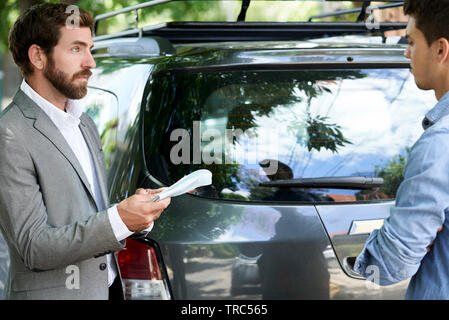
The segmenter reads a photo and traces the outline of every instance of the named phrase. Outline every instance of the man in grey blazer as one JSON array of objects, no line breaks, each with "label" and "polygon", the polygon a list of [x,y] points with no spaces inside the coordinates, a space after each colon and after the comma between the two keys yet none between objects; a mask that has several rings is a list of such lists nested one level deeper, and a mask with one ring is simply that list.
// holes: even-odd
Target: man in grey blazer
[{"label": "man in grey blazer", "polygon": [[[12,102],[0,116],[0,229],[8,245],[10,257],[10,268],[5,290],[5,299],[108,299],[112,288],[116,288],[117,297],[121,294],[120,276],[114,252],[124,248],[126,238],[134,232],[149,228],[169,204],[171,199],[153,203],[148,202],[158,190],[143,190],[113,206],[109,205],[105,181],[105,163],[99,136],[93,121],[83,113],[77,101],[87,94],[87,82],[95,63],[90,51],[93,45],[91,34],[93,18],[84,10],[67,10],[67,5],[47,3],[33,7],[18,18],[10,32],[9,47],[14,60],[21,70],[24,79]],[[77,276],[76,284],[72,281]]]}]

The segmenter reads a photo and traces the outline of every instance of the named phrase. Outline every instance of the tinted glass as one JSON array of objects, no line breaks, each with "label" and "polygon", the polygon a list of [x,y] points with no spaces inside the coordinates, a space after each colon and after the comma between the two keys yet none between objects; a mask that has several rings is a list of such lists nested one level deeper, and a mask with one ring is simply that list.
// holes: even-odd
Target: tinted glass
[{"label": "tinted glass", "polygon": [[87,94],[81,101],[85,108],[84,112],[91,117],[93,121],[94,121],[99,132],[104,153],[106,169],[109,170],[113,155],[116,149],[116,139],[118,119],[118,104],[117,97],[112,93],[102,89],[91,87],[89,87]]},{"label": "tinted glass", "polygon": [[[165,76],[154,80],[145,118],[145,152],[150,172],[166,184],[170,184],[185,175],[200,168],[210,169],[213,174],[213,186],[198,190],[197,194],[206,197],[252,201],[360,201],[378,199],[393,199],[402,178],[402,172],[409,149],[422,132],[421,122],[425,113],[435,102],[433,95],[418,90],[408,69],[369,69],[365,70],[328,70],[203,73]],[[384,183],[380,188],[367,190],[334,188],[330,186],[325,188],[284,188],[259,186],[262,182],[301,178],[346,177],[349,176],[383,177]]]}]

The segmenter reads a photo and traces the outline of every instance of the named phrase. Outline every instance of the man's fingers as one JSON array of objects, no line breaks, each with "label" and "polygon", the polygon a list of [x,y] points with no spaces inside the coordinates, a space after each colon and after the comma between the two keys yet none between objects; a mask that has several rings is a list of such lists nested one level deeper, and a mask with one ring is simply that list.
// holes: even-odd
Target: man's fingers
[{"label": "man's fingers", "polygon": [[161,192],[166,189],[168,188],[164,187],[163,188],[155,189],[147,189],[141,188],[137,189],[135,194],[150,195],[155,195]]},{"label": "man's fingers", "polygon": [[167,208],[171,201],[171,199],[170,198],[166,198],[162,200],[154,202],[150,202],[150,201],[153,197],[153,195],[134,195],[135,199],[139,202],[139,207],[143,214],[153,214],[157,212],[162,211]]},{"label": "man's fingers", "polygon": [[140,188],[136,190],[135,194],[138,194],[143,195],[147,194],[147,193],[146,189]]},{"label": "man's fingers", "polygon": [[137,194],[137,193],[131,197],[129,198],[133,198],[135,201],[140,202],[146,203],[150,203],[150,200],[154,198],[154,196],[153,194],[143,193]]},{"label": "man's fingers", "polygon": [[[429,252],[434,243],[434,241],[432,241],[426,248],[427,252]],[[441,232],[443,229],[443,224],[442,226],[438,228],[437,233]]]},{"label": "man's fingers", "polygon": [[150,209],[154,207],[157,211],[160,208],[165,209],[169,205],[171,201],[170,197],[154,202],[150,202],[150,200],[154,198],[155,194],[137,194],[137,193],[132,197],[137,201],[146,203],[145,206]]},{"label": "man's fingers", "polygon": [[163,205],[164,205],[164,209],[167,208],[171,201],[171,198],[169,197],[167,198],[166,198],[162,200],[158,201],[159,202]]},{"label": "man's fingers", "polygon": [[433,246],[434,242],[433,240],[426,248],[426,249],[428,253],[430,251],[432,246]]},{"label": "man's fingers", "polygon": [[168,188],[166,187],[162,187],[164,188],[152,189],[146,189],[149,194],[151,194],[155,195],[165,190],[166,189]]}]

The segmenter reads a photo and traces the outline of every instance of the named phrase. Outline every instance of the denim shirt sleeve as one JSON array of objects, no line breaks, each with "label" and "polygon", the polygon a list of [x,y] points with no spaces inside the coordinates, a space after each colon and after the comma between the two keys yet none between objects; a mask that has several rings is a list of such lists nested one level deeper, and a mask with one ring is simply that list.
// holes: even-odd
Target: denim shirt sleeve
[{"label": "denim shirt sleeve", "polygon": [[[430,128],[426,130],[411,150],[407,164],[404,170],[404,179],[399,188],[397,194],[395,206],[391,208],[390,215],[385,221],[381,229],[373,231],[368,238],[361,253],[357,258],[353,270],[365,277],[372,276],[373,270],[379,271],[379,285],[389,285],[410,278],[418,271],[421,261],[427,253],[426,247],[436,238],[437,230],[443,224],[445,217],[445,211],[449,206],[449,157],[445,154],[449,149],[449,131],[441,125],[441,121]],[[367,268],[373,266],[378,268]]]}]

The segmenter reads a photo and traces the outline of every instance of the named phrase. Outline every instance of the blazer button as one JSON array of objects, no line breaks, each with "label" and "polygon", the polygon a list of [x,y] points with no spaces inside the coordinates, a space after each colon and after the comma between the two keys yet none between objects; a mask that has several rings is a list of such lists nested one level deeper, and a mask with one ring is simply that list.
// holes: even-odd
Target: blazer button
[{"label": "blazer button", "polygon": [[101,269],[99,270],[103,270],[102,271],[106,269],[107,267],[106,263],[101,263],[99,267]]}]

